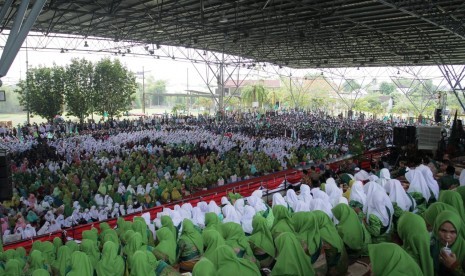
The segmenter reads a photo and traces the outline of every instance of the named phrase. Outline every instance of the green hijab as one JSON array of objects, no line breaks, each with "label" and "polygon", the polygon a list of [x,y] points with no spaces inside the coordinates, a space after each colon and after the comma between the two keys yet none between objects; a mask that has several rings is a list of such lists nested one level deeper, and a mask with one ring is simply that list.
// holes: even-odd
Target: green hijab
[{"label": "green hijab", "polygon": [[353,250],[359,250],[363,248],[364,242],[364,234],[362,224],[359,219],[355,211],[350,207],[346,204],[341,203],[335,206],[332,210],[333,216],[340,222],[336,227],[340,236],[343,240],[346,245]]},{"label": "green hijab", "polygon": [[97,263],[96,271],[98,276],[122,276],[125,271],[125,266],[124,261],[122,257],[118,255],[118,247],[114,242],[109,241],[104,244],[102,252],[102,256],[101,260]]},{"label": "green hijab", "polygon": [[210,212],[205,214],[205,230],[209,230],[212,229],[219,231],[220,231],[220,227],[221,223],[219,218],[217,214],[212,212]]},{"label": "green hijab", "polygon": [[41,269],[37,269],[33,271],[32,276],[50,276],[50,273],[46,270],[42,268]]},{"label": "green hijab", "polygon": [[320,247],[321,241],[320,231],[317,224],[315,214],[312,212],[298,212],[293,214],[292,220],[296,235],[297,238],[306,242],[310,255],[315,254]]},{"label": "green hijab", "polygon": [[72,252],[70,248],[67,246],[63,246],[58,249],[56,262],[55,260],[52,265],[52,266],[55,270],[59,272],[59,276],[65,276],[68,269],[71,268],[71,256]]},{"label": "green hijab", "polygon": [[263,216],[259,215],[254,215],[252,222],[252,226],[253,230],[252,234],[249,238],[249,242],[253,243],[254,245],[263,250],[270,256],[275,257],[275,247],[271,233],[267,226],[267,221]]},{"label": "green hijab", "polygon": [[209,259],[205,258],[201,258],[195,265],[192,272],[192,276],[215,276],[217,275],[216,272],[214,265]]},{"label": "green hijab", "polygon": [[170,265],[174,265],[176,262],[176,252],[177,244],[172,232],[169,228],[165,227],[162,227],[156,232],[158,241],[159,241],[158,245],[154,249],[157,250],[168,256],[168,260]]},{"label": "green hijab", "polygon": [[30,258],[29,271],[35,271],[33,270],[44,268],[45,265],[44,258],[41,252],[37,250],[33,250],[30,255]]},{"label": "green hijab", "polygon": [[344,245],[343,241],[339,235],[337,230],[334,224],[328,215],[322,211],[318,210],[312,211],[312,213],[314,213],[315,218],[319,228],[320,232],[321,239],[328,243],[338,250],[338,252],[342,252]]},{"label": "green hijab", "polygon": [[75,243],[77,242],[73,240],[70,240],[66,242],[66,246],[69,247],[70,251],[71,254],[76,251],[79,251],[80,250],[79,246],[80,248],[79,244]]},{"label": "green hijab", "polygon": [[[300,243],[297,239],[294,234],[285,232],[281,234],[277,237],[275,241],[278,254],[277,254],[275,267],[274,265],[271,275],[273,276],[296,275],[306,275],[310,276],[315,274],[312,266],[310,258],[306,255]],[[301,212],[295,213],[297,214]]]},{"label": "green hijab", "polygon": [[457,257],[457,262],[461,264],[465,261],[465,241],[462,237],[461,232],[463,231],[462,226],[462,221],[460,217],[457,213],[449,211],[442,211],[438,216],[435,221],[434,228],[434,234],[436,238],[439,241],[438,237],[440,228],[445,222],[449,222],[453,225],[457,232],[456,240],[453,245],[448,245],[452,251]]},{"label": "green hijab", "polygon": [[417,263],[425,276],[433,276],[434,272],[433,261],[430,254],[430,236],[427,230],[425,222],[420,216],[409,212],[404,212],[400,217],[397,224],[397,231],[399,236],[403,242],[403,248]]},{"label": "green hijab", "polygon": [[38,240],[39,241],[35,241],[33,242],[31,250],[37,250],[42,251],[42,247],[43,245],[42,241]]},{"label": "green hijab", "polygon": [[239,275],[244,276],[260,276],[260,273],[256,265],[248,260],[242,258],[238,258],[233,250],[230,246],[226,245],[222,245],[215,250],[212,255],[212,260],[211,260],[214,265],[218,275],[225,276],[235,276]]},{"label": "green hijab", "polygon": [[139,232],[134,232],[129,238],[125,247],[124,248],[124,252],[130,262],[134,253],[139,250],[145,250],[146,248],[146,246],[144,246],[142,241],[142,237]]},{"label": "green hijab", "polygon": [[142,238],[142,243],[146,245],[148,244],[147,226],[145,220],[144,221],[142,217],[141,219],[143,220],[137,219],[135,218],[133,223],[132,226],[133,231],[134,231],[140,234]]},{"label": "green hijab", "polygon": [[84,240],[86,239],[94,241],[97,245],[98,243],[98,231],[94,228],[90,230],[86,230],[82,232],[82,239]]},{"label": "green hijab", "polygon": [[83,239],[81,245],[81,251],[85,253],[88,257],[91,263],[93,269],[95,269],[99,260],[100,260],[100,252],[99,252],[97,244],[92,240],[87,239]]},{"label": "green hijab", "polygon": [[27,252],[25,248],[23,247],[18,247],[17,249],[16,247],[17,256],[23,259],[26,259]]},{"label": "green hijab", "polygon": [[368,245],[369,256],[371,261],[372,271],[373,275],[380,276],[389,276],[393,275],[400,276],[422,276],[423,274],[417,263],[413,260],[411,256],[406,252],[398,245],[393,243],[380,243],[378,244],[372,244]]},{"label": "green hijab", "polygon": [[54,250],[55,248],[55,254],[57,253],[59,248],[63,245],[61,238],[57,237],[56,236],[53,240]]},{"label": "green hijab", "polygon": [[280,205],[275,205],[272,210],[274,217],[273,226],[272,224],[271,232],[274,238],[276,238],[280,233],[287,232],[294,233],[294,229],[291,221],[291,217],[288,208],[284,206]]},{"label": "green hijab", "polygon": [[462,196],[462,200],[464,203],[465,206],[465,186],[460,186],[456,188],[455,191],[460,194],[461,198]]},{"label": "green hijab", "polygon": [[4,273],[3,275],[6,276],[19,276],[23,275],[22,270],[21,264],[19,260],[15,259],[11,259],[6,262]]},{"label": "green hijab", "polygon": [[76,251],[72,253],[71,260],[71,270],[65,275],[68,276],[93,276],[94,272],[91,262],[89,258],[84,252]]},{"label": "green hijab", "polygon": [[458,213],[456,209],[450,205],[442,202],[434,202],[427,208],[423,214],[423,217],[428,225],[430,226],[434,226],[435,220],[436,218],[441,212],[446,210],[451,211]]},{"label": "green hijab", "polygon": [[465,213],[464,204],[461,196],[458,192],[450,190],[444,190],[440,192],[439,198],[439,202],[442,202],[448,204],[456,209],[463,221],[465,221]]},{"label": "green hijab", "polygon": [[187,243],[191,243],[195,245],[200,254],[203,254],[204,249],[203,251],[204,245],[202,235],[195,229],[194,225],[191,220],[188,219],[184,219],[182,225],[182,232],[180,238],[181,240],[185,240]]},{"label": "green hijab", "polygon": [[243,250],[247,253],[248,256],[254,256],[252,250],[245,234],[241,225],[237,223],[233,222],[228,222],[221,225],[221,232],[225,241],[226,244],[230,246],[234,249],[239,248]]},{"label": "green hijab", "polygon": [[43,254],[44,260],[45,258],[45,263],[50,264],[56,259],[56,254],[54,245],[50,242],[48,241],[44,241],[41,246],[41,250],[40,250]]},{"label": "green hijab", "polygon": [[158,265],[153,265],[153,261],[150,261],[150,255],[149,257],[150,252],[144,251],[136,251],[132,257],[133,261],[131,264],[131,268],[130,273],[131,276],[148,276],[152,275],[155,276],[155,270],[157,266]]},{"label": "green hijab", "polygon": [[174,238],[177,239],[177,230],[173,223],[173,222],[170,216],[169,216],[163,215],[165,216],[161,216],[161,223],[162,227],[165,227],[169,229],[172,233]]},{"label": "green hijab", "polygon": [[211,261],[213,257],[213,253],[217,247],[222,246],[220,245],[225,245],[225,242],[221,234],[217,231],[213,229],[209,229],[211,230],[204,230],[202,234],[204,244],[205,248],[204,257],[209,259]]},{"label": "green hijab", "polygon": [[120,244],[120,240],[117,233],[114,229],[108,229],[104,231],[100,236],[103,243],[108,242],[106,241],[111,241],[115,243],[119,248]]},{"label": "green hijab", "polygon": [[102,222],[101,224],[100,222],[100,232],[104,232],[106,230],[111,229],[110,225],[106,222]]}]

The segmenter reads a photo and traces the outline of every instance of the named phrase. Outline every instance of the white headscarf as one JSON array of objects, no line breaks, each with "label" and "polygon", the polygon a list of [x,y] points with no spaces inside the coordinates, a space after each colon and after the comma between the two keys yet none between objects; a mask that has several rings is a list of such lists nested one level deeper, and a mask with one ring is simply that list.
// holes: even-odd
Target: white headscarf
[{"label": "white headscarf", "polygon": [[232,205],[226,205],[222,208],[222,212],[224,216],[224,220],[223,221],[224,223],[229,222],[234,222],[239,224],[241,223],[240,216]]},{"label": "white headscarf", "polygon": [[433,194],[436,200],[440,199],[439,198],[439,186],[437,182],[434,178],[433,174],[430,168],[429,167],[422,164],[416,168],[422,172],[422,173],[428,187]]},{"label": "white headscarf", "polygon": [[288,189],[286,193],[286,195],[285,199],[289,205],[292,209],[295,209],[295,205],[296,205],[299,199],[296,194],[294,190],[292,189]]},{"label": "white headscarf", "polygon": [[330,200],[331,205],[334,207],[339,203],[339,200],[343,193],[342,191],[337,185],[334,179],[332,178],[328,178],[325,185],[325,191],[328,195]]},{"label": "white headscarf", "polygon": [[265,211],[267,210],[267,208],[263,201],[261,197],[257,197],[253,195],[252,195],[247,198],[247,204],[253,207],[256,211],[256,212]]},{"label": "white headscarf", "polygon": [[143,185],[138,185],[137,188],[137,194],[140,195],[144,195],[145,193],[145,189],[141,186]]},{"label": "white headscarf", "polygon": [[329,201],[324,201],[320,198],[314,198],[310,204],[310,210],[312,211],[319,210],[325,212],[332,220],[333,216],[332,211],[332,207]]},{"label": "white headscarf", "polygon": [[366,195],[363,188],[363,183],[360,181],[355,181],[352,186],[351,188],[350,195],[350,201],[356,201],[360,203],[364,206],[366,203]]},{"label": "white headscarf", "polygon": [[212,212],[218,215],[221,213],[221,208],[217,205],[215,201],[211,200],[209,203],[208,210],[208,212]]},{"label": "white headscarf", "polygon": [[395,179],[393,179],[388,183],[390,184],[389,193],[389,197],[392,203],[396,203],[398,207],[405,211],[409,211],[411,209],[412,205],[415,205],[415,201],[406,193],[402,186],[402,185],[399,180]]},{"label": "white headscarf", "polygon": [[366,213],[368,212],[368,208],[370,204],[370,201],[373,200],[373,195],[375,191],[381,191],[387,195],[385,190],[381,185],[374,181],[369,181],[371,182],[366,183],[363,188],[366,194],[366,204],[364,204],[363,208],[363,212]]},{"label": "white headscarf", "polygon": [[[382,225],[386,227],[390,227],[392,221],[392,217],[394,213],[393,206],[389,198],[383,189],[379,189],[372,192],[372,200],[369,200],[368,208],[367,213],[367,219],[372,214],[379,218],[382,223]],[[390,216],[387,210],[389,208]],[[368,221],[369,223],[369,218]]]},{"label": "white headscarf", "polygon": [[241,221],[242,227],[245,233],[251,234],[253,230],[252,223],[253,218],[256,213],[254,208],[248,205],[244,207],[244,213],[241,218]]},{"label": "white headscarf", "polygon": [[239,215],[241,215],[241,217],[244,213],[245,203],[243,198],[240,198],[235,201],[234,206]]},{"label": "white headscarf", "polygon": [[377,181],[383,188],[387,188],[385,187],[391,178],[389,170],[385,168],[384,168],[380,170],[380,177]]},{"label": "white headscarf", "polygon": [[294,212],[303,212],[310,211],[310,203],[307,203],[302,200],[300,200],[296,203],[295,207]]},{"label": "white headscarf", "polygon": [[205,226],[205,213],[203,213],[199,206],[192,208],[192,222],[199,227],[203,229]]},{"label": "white headscarf", "polygon": [[221,205],[231,205],[231,203],[228,199],[227,197],[223,196],[221,199]]},{"label": "white headscarf", "polygon": [[414,192],[421,193],[423,197],[428,202],[431,196],[430,190],[423,175],[421,171],[417,169],[411,169],[406,172],[405,177],[408,180],[410,184],[409,186],[408,193],[412,193]]},{"label": "white headscarf", "polygon": [[285,206],[287,209],[288,205],[287,203],[284,199],[282,195],[278,192],[279,193],[274,193],[272,199],[272,207],[279,205]]},{"label": "white headscarf", "polygon": [[463,169],[460,174],[459,180],[460,186],[465,186],[465,169]]},{"label": "white headscarf", "polygon": [[370,175],[369,174],[369,173],[362,169],[363,170],[361,170],[354,174],[354,178],[359,181],[363,181],[368,180]]},{"label": "white headscarf", "polygon": [[300,193],[299,198],[308,204],[310,203],[313,198],[311,194],[310,187],[306,184],[301,184],[300,189]]},{"label": "white headscarf", "polygon": [[24,239],[28,239],[33,237],[36,236],[36,230],[29,224],[27,224],[23,232],[22,233],[22,238]]},{"label": "white headscarf", "polygon": [[118,191],[117,192],[121,194],[124,194],[126,191],[126,189],[123,183],[121,182],[120,182],[118,187]]}]

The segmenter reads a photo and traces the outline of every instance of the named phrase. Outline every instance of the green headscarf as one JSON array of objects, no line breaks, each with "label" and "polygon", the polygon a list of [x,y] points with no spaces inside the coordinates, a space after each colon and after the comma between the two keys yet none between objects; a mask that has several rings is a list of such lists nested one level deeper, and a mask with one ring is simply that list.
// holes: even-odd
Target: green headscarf
[{"label": "green headscarf", "polygon": [[133,235],[136,233],[132,230],[127,230],[125,233],[124,232],[120,238],[122,242],[123,242],[126,246],[128,242],[132,235]]},{"label": "green headscarf", "polygon": [[438,216],[435,221],[434,228],[434,233],[435,237],[439,240],[438,236],[440,227],[446,222],[448,222],[452,224],[456,230],[457,234],[456,240],[455,240],[454,244],[448,246],[457,257],[457,261],[460,265],[464,262],[465,258],[465,240],[462,238],[461,233],[463,231],[462,226],[462,221],[460,217],[457,213],[449,211],[442,211]]},{"label": "green headscarf", "polygon": [[381,243],[377,244],[372,244],[368,245],[368,249],[371,262],[372,270],[373,275],[380,276],[389,276],[393,275],[400,276],[422,276],[423,274],[417,263],[412,259],[412,257],[399,246],[393,243]]},{"label": "green headscarf", "polygon": [[81,245],[81,251],[85,253],[88,257],[91,263],[93,269],[95,269],[99,260],[100,260],[100,252],[99,252],[97,244],[92,240],[87,239],[83,239]]},{"label": "green headscarf", "polygon": [[66,271],[71,268],[71,256],[72,252],[70,248],[66,245],[59,248],[57,253],[57,257],[56,261],[53,262],[52,266],[55,270],[59,272],[59,276],[64,276],[66,275]]},{"label": "green headscarf", "polygon": [[399,219],[397,225],[397,231],[399,236],[403,242],[403,249],[417,262],[425,276],[433,276],[434,272],[433,261],[430,254],[430,236],[426,228],[425,221],[418,215],[408,212],[404,212]]},{"label": "green headscarf", "polygon": [[338,252],[342,252],[344,245],[343,241],[339,235],[335,226],[328,215],[322,211],[318,210],[313,211],[315,218],[319,228],[320,232],[321,239],[328,243],[332,246],[337,249]]},{"label": "green headscarf", "polygon": [[45,263],[50,264],[56,259],[56,254],[54,245],[50,242],[48,241],[44,241],[41,246],[41,250],[40,250],[43,254],[44,260],[45,258]]},{"label": "green headscarf", "polygon": [[280,234],[284,232],[287,232],[294,233],[294,229],[291,220],[290,214],[288,209],[284,206],[280,205],[275,205],[272,210],[274,217],[273,226],[272,224],[271,232],[274,238],[276,238]]},{"label": "green headscarf", "polygon": [[217,231],[213,229],[209,229],[211,230],[204,230],[202,234],[202,236],[205,248],[206,248],[203,256],[211,261],[212,260],[215,249],[222,245],[225,245],[225,242],[221,234]]},{"label": "green headscarf", "polygon": [[141,235],[143,244],[148,245],[148,244],[147,226],[145,220],[144,221],[142,217],[141,219],[143,220],[138,219],[134,219],[134,221],[132,225],[133,230]]},{"label": "green headscarf", "polygon": [[66,242],[66,247],[67,245],[70,249],[70,252],[71,254],[76,251],[79,251],[80,250],[79,246],[80,248],[79,244],[75,243],[77,242],[73,240],[70,240]]},{"label": "green headscarf", "polygon": [[176,252],[177,244],[175,239],[173,236],[172,231],[170,231],[170,229],[166,227],[161,227],[157,232],[157,239],[159,240],[159,244],[154,248],[157,250],[168,256],[168,260],[170,265],[172,265],[176,263]]},{"label": "green headscarf", "polygon": [[252,234],[249,238],[249,242],[253,243],[254,245],[263,250],[270,256],[275,257],[275,248],[272,235],[270,230],[268,229],[266,220],[263,216],[259,215],[254,215],[252,222],[252,226],[253,230]]},{"label": "green headscarf", "polygon": [[221,232],[225,241],[226,244],[230,246],[234,249],[239,248],[245,251],[248,256],[254,256],[253,252],[242,228],[240,224],[233,222],[228,222],[221,225]]},{"label": "green headscarf", "polygon": [[33,271],[32,276],[50,276],[50,273],[46,270],[42,268],[41,269],[37,269]]},{"label": "green headscarf", "polygon": [[209,259],[205,258],[201,258],[195,265],[192,272],[192,276],[215,276],[217,275],[216,272],[214,265]]},{"label": "green headscarf", "polygon": [[39,221],[37,220],[39,219],[36,213],[32,211],[29,211],[26,217],[26,219],[27,221],[32,223],[33,222]]},{"label": "green headscarf", "polygon": [[101,224],[100,222],[100,231],[101,233],[105,231],[106,230],[111,229],[110,225],[106,222],[102,222]]},{"label": "green headscarf", "polygon": [[456,192],[459,193],[462,198],[462,200],[464,203],[465,206],[465,186],[460,186],[456,188]]},{"label": "green headscarf", "polygon": [[33,250],[30,255],[30,258],[29,271],[35,271],[33,270],[44,268],[45,265],[44,258],[41,252],[37,250]]},{"label": "green headscarf", "polygon": [[38,240],[39,241],[35,241],[33,242],[31,250],[37,250],[42,251],[42,247],[43,245],[42,241]]},{"label": "green headscarf", "polygon": [[124,261],[122,257],[118,255],[118,247],[114,242],[109,241],[104,244],[102,252],[102,256],[101,260],[97,263],[96,271],[98,276],[122,276],[125,271],[125,266]]},{"label": "green headscarf", "polygon": [[87,239],[91,240],[97,244],[98,244],[98,231],[94,228],[90,230],[86,230],[82,232],[82,238],[83,240]]},{"label": "green headscarf", "polygon": [[25,248],[23,247],[20,247],[16,248],[17,255],[19,258],[26,259],[27,252]]},{"label": "green headscarf", "polygon": [[203,239],[200,233],[195,229],[194,225],[191,220],[187,219],[184,219],[182,225],[182,232],[180,238],[182,240],[184,240],[189,243],[193,243],[196,247],[200,254],[203,254],[204,248],[203,250],[204,246]]},{"label": "green headscarf", "polygon": [[442,202],[434,202],[429,206],[423,214],[423,217],[428,225],[432,227],[434,224],[435,220],[439,214],[443,211],[447,210],[452,211],[458,213],[456,209],[450,205]]},{"label": "green headscarf", "polygon": [[161,216],[161,223],[162,227],[167,227],[172,233],[174,238],[177,239],[177,230],[173,223],[173,222],[170,216],[163,215],[165,216]]},{"label": "green headscarf", "polygon": [[53,240],[54,250],[55,248],[55,254],[57,254],[58,250],[63,244],[61,238],[57,237],[56,236]]},{"label": "green headscarf", "polygon": [[341,203],[335,206],[332,210],[333,216],[340,222],[336,227],[340,236],[343,240],[346,245],[353,250],[361,250],[364,244],[363,236],[364,238],[364,233],[362,225],[355,211],[346,204]]},{"label": "green headscarf", "polygon": [[146,250],[146,246],[143,245],[142,241],[142,237],[139,232],[134,232],[129,238],[125,247],[124,248],[124,252],[130,263],[131,261],[131,259],[134,253],[139,250]]},{"label": "green headscarf", "polygon": [[225,276],[235,276],[239,275],[244,276],[259,276],[260,273],[256,265],[248,260],[242,258],[238,258],[233,250],[230,246],[226,245],[222,245],[215,250],[212,255],[212,260],[211,260],[214,265],[218,275]]},{"label": "green headscarf", "polygon": [[144,251],[136,251],[132,257],[133,261],[130,267],[131,267],[130,274],[132,276],[149,276],[151,275],[155,276],[155,270],[157,266],[158,265],[153,265],[153,263],[149,260],[150,256],[149,257],[150,252]]},{"label": "green headscarf", "polygon": [[[271,275],[273,276],[296,275],[306,275],[310,276],[315,274],[312,266],[310,258],[306,255],[300,243],[297,239],[294,234],[285,232],[281,234],[277,237],[275,241],[278,254],[276,258],[276,263],[273,268]],[[301,212],[295,213],[297,214]]]},{"label": "green headscarf", "polygon": [[205,230],[208,230],[213,229],[219,231],[220,231],[220,224],[221,226],[220,220],[217,214],[212,212],[210,212],[205,214]]},{"label": "green headscarf", "polygon": [[22,274],[22,269],[20,261],[16,259],[9,259],[6,263],[4,273],[3,275],[6,276],[21,276]]},{"label": "green headscarf", "polygon": [[448,204],[456,209],[463,221],[465,221],[465,213],[464,204],[462,198],[460,194],[454,191],[450,190],[444,190],[440,192],[439,198],[439,202],[442,202]]},{"label": "green headscarf", "polygon": [[68,276],[93,276],[94,272],[91,262],[88,257],[84,252],[76,251],[72,253],[71,260],[71,271],[70,271],[65,275]]},{"label": "green headscarf", "polygon": [[321,239],[320,232],[315,216],[313,212],[298,212],[293,214],[292,220],[296,235],[297,238],[306,242],[310,255],[315,254],[320,247],[321,243]]},{"label": "green headscarf", "polygon": [[103,244],[104,242],[110,241],[114,242],[119,248],[120,244],[120,240],[117,233],[114,229],[108,229],[106,230],[100,234],[100,236]]}]

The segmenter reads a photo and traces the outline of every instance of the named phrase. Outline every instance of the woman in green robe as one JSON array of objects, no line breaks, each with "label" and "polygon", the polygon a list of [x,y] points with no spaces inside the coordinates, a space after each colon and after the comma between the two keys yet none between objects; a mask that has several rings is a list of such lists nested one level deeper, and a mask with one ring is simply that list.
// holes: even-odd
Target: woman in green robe
[{"label": "woman in green robe", "polygon": [[[462,219],[456,212],[448,211],[442,211],[437,217],[434,224],[434,235],[431,242],[431,254],[433,259],[436,275],[464,275],[465,273],[464,266],[465,268],[465,241],[462,237],[461,232],[464,231]],[[442,250],[446,247],[450,249],[451,253]]]},{"label": "woman in green robe", "polygon": [[177,228],[174,225],[172,220],[170,216],[163,215],[165,216],[161,216],[161,223],[162,227],[165,227],[169,229],[172,233],[175,240],[177,240],[178,236]]},{"label": "woman in green robe", "polygon": [[61,276],[65,276],[67,272],[67,271],[71,269],[71,253],[72,255],[71,249],[67,246],[63,246],[58,249],[57,255],[57,259],[52,263],[52,267],[53,275]]},{"label": "woman in green robe", "polygon": [[86,230],[82,232],[82,239],[88,239],[94,241],[98,246],[98,230],[94,228],[90,229],[92,230]]},{"label": "woman in green robe", "polygon": [[447,204],[455,208],[462,219],[462,221],[465,221],[465,210],[463,201],[461,196],[458,192],[450,190],[444,190],[440,192],[439,198],[439,202],[442,202]]},{"label": "woman in green robe", "polygon": [[[226,245],[231,246],[236,253],[239,258],[245,258],[255,263],[257,262],[255,258],[253,252],[242,228],[241,225],[233,222],[228,222],[221,225],[221,232],[225,241]],[[259,264],[257,263],[257,267]]]},{"label": "woman in green robe", "polygon": [[221,230],[221,223],[219,218],[217,214],[212,212],[210,212],[205,214],[205,229],[203,230],[208,230],[213,229],[218,231],[219,233]]},{"label": "woman in green robe", "polygon": [[271,231],[272,235],[274,239],[281,234],[281,233],[286,232],[294,233],[294,229],[292,225],[290,213],[286,207],[281,205],[275,205],[272,210],[274,217],[273,226],[272,224]]},{"label": "woman in green robe", "polygon": [[28,270],[26,273],[26,275],[32,275],[33,271],[37,270],[38,269],[45,269],[48,271],[50,271],[50,267],[45,264],[44,256],[43,258],[42,252],[41,252],[37,250],[33,250],[30,255],[29,265]]},{"label": "woman in green robe", "polygon": [[63,244],[62,240],[60,239],[62,238],[56,237],[53,240],[54,250],[55,248],[55,254],[57,254],[58,250]]},{"label": "woman in green robe", "polygon": [[226,245],[222,245],[215,250],[212,255],[212,260],[211,260],[214,265],[218,275],[225,276],[235,276],[239,275],[244,276],[260,276],[260,272],[255,264],[245,259],[237,257],[235,252],[230,246]]},{"label": "woman in green robe", "polygon": [[271,233],[267,226],[267,221],[263,216],[259,215],[255,215],[252,221],[252,225],[253,231],[249,239],[250,246],[256,259],[260,262],[260,268],[269,268],[274,260],[276,250]]},{"label": "woman in green robe", "polygon": [[295,228],[296,238],[299,240],[304,251],[310,258],[312,264],[316,262],[320,255],[322,247],[322,243],[320,233],[317,222],[315,216],[313,212],[298,212],[293,215],[292,220],[294,230]]},{"label": "woman in green robe", "polygon": [[182,232],[180,238],[178,242],[178,258],[180,263],[180,268],[185,271],[192,271],[194,265],[200,258],[203,253],[203,249],[204,247],[202,235],[196,230],[192,221],[188,219],[184,219],[182,225]]},{"label": "woman in green robe", "polygon": [[319,230],[321,238],[323,242],[323,247],[325,251],[326,260],[328,271],[328,275],[344,275],[347,273],[348,265],[348,258],[347,253],[345,249],[343,241],[339,235],[337,230],[334,224],[331,220],[327,214],[322,211],[317,210],[312,212],[314,214]]},{"label": "woman in green robe", "polygon": [[174,236],[172,231],[167,227],[161,227],[156,233],[157,235],[158,245],[154,248],[153,253],[158,260],[162,260],[171,265],[175,265],[177,262],[176,256],[177,244]]},{"label": "woman in green robe", "polygon": [[209,259],[205,258],[201,258],[195,265],[192,272],[192,276],[215,276],[217,275],[216,272],[214,265]]},{"label": "woman in green robe", "polygon": [[203,256],[211,261],[213,257],[213,254],[217,247],[222,246],[220,245],[225,245],[225,242],[221,234],[217,231],[213,229],[209,229],[211,230],[204,230],[202,234],[205,250]]},{"label": "woman in green robe", "polygon": [[55,248],[53,244],[50,242],[48,241],[44,241],[40,247],[41,250],[40,250],[43,254],[44,259],[46,264],[51,264],[56,258]]},{"label": "woman in green robe", "polygon": [[36,269],[32,274],[32,276],[49,276],[51,275],[47,270],[43,269]]},{"label": "woman in green robe", "polygon": [[[147,250],[147,246],[143,244],[142,240],[142,236],[137,232],[130,231],[126,232],[129,233],[124,237],[127,238],[127,243],[124,248],[124,253],[130,264],[131,260],[131,259],[134,253],[139,250]],[[128,239],[127,235],[130,235]]]},{"label": "woman in green robe", "polygon": [[84,252],[76,251],[72,253],[71,260],[71,270],[65,275],[68,276],[93,276],[94,274],[94,270],[92,266],[91,262],[88,257]]},{"label": "woman in green robe", "polygon": [[21,263],[19,260],[15,259],[10,259],[6,262],[5,267],[3,274],[3,275],[8,276],[23,276]]},{"label": "woman in green robe", "polygon": [[332,210],[333,215],[339,222],[336,226],[336,228],[345,245],[348,255],[354,258],[360,257],[362,250],[366,247],[368,240],[369,235],[366,233],[363,225],[360,221],[355,211],[346,204],[341,203],[335,206]]},{"label": "woman in green robe", "polygon": [[143,244],[147,245],[149,244],[149,240],[147,231],[148,229],[146,223],[144,219],[140,217],[135,217],[132,225],[132,229],[140,234],[141,234]]},{"label": "woman in green robe", "polygon": [[273,268],[271,275],[274,276],[301,275],[311,276],[315,274],[310,260],[305,253],[300,243],[293,233],[284,233],[280,234],[275,240],[277,252],[276,263]]},{"label": "woman in green robe", "polygon": [[133,262],[130,265],[130,276],[147,276],[151,275],[158,276],[180,276],[180,274],[171,266],[162,261],[158,261],[153,254],[147,251],[136,251],[132,258]]},{"label": "woman in green robe", "polygon": [[426,225],[423,219],[418,215],[406,211],[398,220],[397,229],[398,234],[403,243],[402,247],[416,262],[420,267],[425,276],[433,276],[434,272],[433,261],[429,252],[430,246],[430,236],[426,228]]},{"label": "woman in green robe", "polygon": [[77,242],[73,240],[70,240],[66,242],[66,246],[68,246],[70,250],[71,254],[76,251],[79,251],[80,249],[80,248],[79,244],[75,243]]},{"label": "woman in green robe", "polygon": [[81,245],[81,251],[85,253],[88,257],[91,263],[93,269],[95,269],[99,260],[100,260],[100,252],[99,252],[97,244],[93,241],[88,239],[83,239]]},{"label": "woman in green robe", "polygon": [[122,257],[118,253],[118,247],[114,242],[109,241],[104,244],[102,252],[102,258],[98,263],[96,269],[97,276],[123,276],[125,272],[125,263]]},{"label": "woman in green robe", "polygon": [[378,244],[374,244],[368,245],[369,257],[370,257],[372,273],[371,275],[382,276],[421,276],[423,275],[421,270],[417,263],[413,260],[411,256],[406,252],[398,245],[393,243],[380,243]]}]

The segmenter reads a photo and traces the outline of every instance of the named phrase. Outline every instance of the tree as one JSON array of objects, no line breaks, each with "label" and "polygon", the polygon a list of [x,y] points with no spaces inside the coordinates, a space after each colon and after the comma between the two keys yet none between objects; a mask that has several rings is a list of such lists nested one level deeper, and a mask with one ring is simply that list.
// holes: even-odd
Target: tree
[{"label": "tree", "polygon": [[165,103],[165,96],[161,95],[166,93],[167,91],[166,87],[167,85],[167,81],[165,80],[154,80],[153,77],[148,77],[150,78],[146,78],[146,89],[145,87],[146,94],[150,94],[151,102],[152,105],[164,105]]},{"label": "tree", "polygon": [[357,90],[361,88],[361,86],[357,81],[352,79],[349,79],[345,81],[342,87],[342,88],[344,92],[352,92]]},{"label": "tree", "polygon": [[19,88],[15,90],[19,95],[20,104],[27,109],[29,107],[30,114],[35,114],[48,120],[52,120],[57,115],[61,115],[63,111],[64,97],[64,83],[63,81],[65,72],[64,68],[55,65],[50,68],[44,67],[34,68],[28,71],[26,78],[18,84]]},{"label": "tree", "polygon": [[96,99],[94,107],[96,111],[102,115],[106,113],[111,118],[129,110],[131,106],[131,97],[136,91],[137,86],[134,74],[128,70],[117,60],[111,61],[108,57],[100,61],[95,65],[93,83]]},{"label": "tree", "polygon": [[396,90],[396,85],[394,83],[386,82],[382,82],[379,87],[380,93],[384,94],[385,95],[390,95],[392,93]]},{"label": "tree", "polygon": [[91,62],[84,59],[73,59],[70,65],[67,66],[64,76],[65,89],[64,90],[66,106],[67,106],[67,114],[75,116],[80,120],[81,124],[87,116],[92,112],[95,95],[92,85],[93,73],[93,65]]},{"label": "tree", "polygon": [[266,102],[267,98],[267,92],[263,84],[259,83],[261,84],[257,84],[246,86],[241,92],[241,96],[244,102],[250,104],[254,102],[258,102],[259,106],[265,102]]}]

